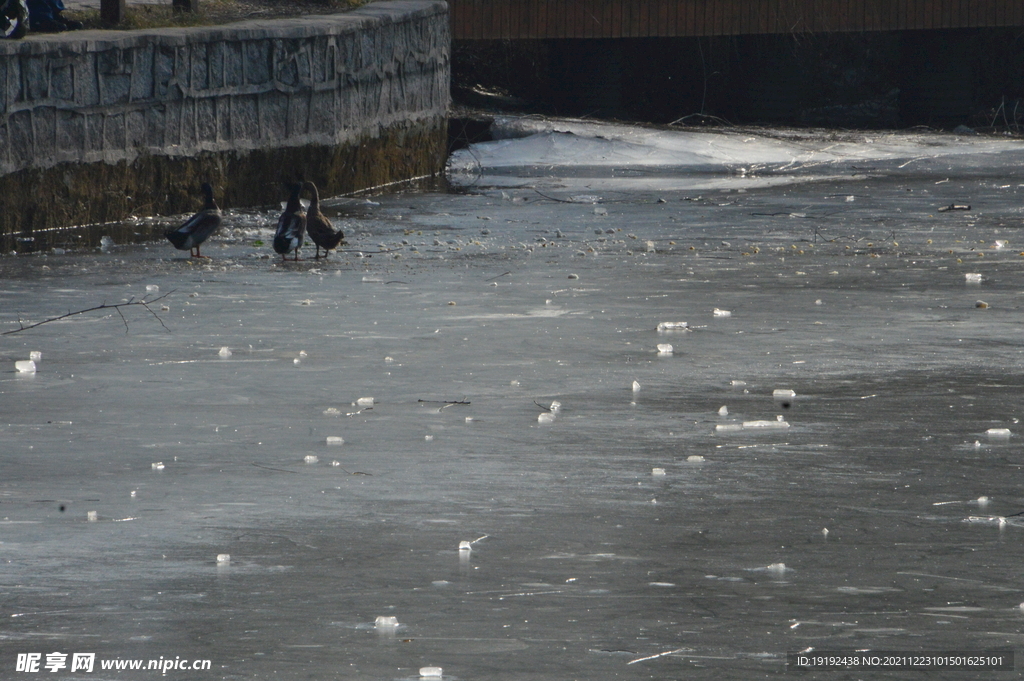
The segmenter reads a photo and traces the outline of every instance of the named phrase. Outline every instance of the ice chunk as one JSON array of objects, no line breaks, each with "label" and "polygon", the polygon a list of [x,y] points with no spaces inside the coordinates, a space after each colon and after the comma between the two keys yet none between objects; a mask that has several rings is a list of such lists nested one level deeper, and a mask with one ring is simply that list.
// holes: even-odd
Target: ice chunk
[{"label": "ice chunk", "polygon": [[517,380],[514,380],[510,381],[510,386],[513,387],[518,387],[520,386],[520,382]]},{"label": "ice chunk", "polygon": [[375,628],[395,628],[399,626],[396,616],[377,616],[375,622]]},{"label": "ice chunk", "polygon": [[222,346],[219,351],[218,355],[223,358],[227,358],[232,356],[232,350],[227,346]]},{"label": "ice chunk", "polygon": [[343,437],[339,436],[326,436],[326,444],[330,446],[334,446],[343,445],[344,441]]},{"label": "ice chunk", "polygon": [[36,363],[32,360],[20,360],[15,362],[15,367],[17,372],[22,373],[36,373]]},{"label": "ice chunk", "polygon": [[341,413],[339,409],[331,407],[323,411],[323,415],[334,416],[340,416]]},{"label": "ice chunk", "polygon": [[787,571],[787,567],[784,563],[778,562],[780,563],[774,563],[766,566],[766,571],[778,573],[783,573]]},{"label": "ice chunk", "polygon": [[217,554],[216,559],[217,564],[223,565],[225,564],[229,564],[231,560],[230,554],[223,553],[225,554]]},{"label": "ice chunk", "polygon": [[1008,242],[1004,240],[995,240],[993,243],[993,249],[999,250],[1005,248]]},{"label": "ice chunk", "polygon": [[683,321],[678,322],[662,322],[657,325],[657,331],[662,332],[676,330],[688,330],[688,323]]},{"label": "ice chunk", "polygon": [[717,424],[715,430],[717,432],[738,431],[742,429],[742,426],[739,424]]},{"label": "ice chunk", "polygon": [[981,273],[965,273],[965,279],[966,283],[981,283],[983,278]]},{"label": "ice chunk", "polygon": [[656,468],[652,468],[651,476],[659,477],[666,476],[666,471],[664,468],[660,468],[654,467]]},{"label": "ice chunk", "polygon": [[42,353],[39,351],[30,351],[30,360],[34,362],[41,361],[42,357]]},{"label": "ice chunk", "polygon": [[544,424],[548,423],[552,423],[555,419],[555,415],[549,412],[545,412],[538,415],[537,419],[538,423]]},{"label": "ice chunk", "polygon": [[705,457],[701,455],[691,455],[687,457],[687,462],[692,463],[701,463],[705,462]]},{"label": "ice chunk", "polygon": [[356,405],[365,407],[369,406],[373,406],[375,402],[373,397],[361,397],[356,400]]},{"label": "ice chunk", "polygon": [[424,436],[425,441],[433,441],[434,437],[433,435],[429,435],[429,434]]},{"label": "ice chunk", "polygon": [[740,380],[732,380],[730,383],[731,386],[736,387],[742,387],[747,385],[746,381]]},{"label": "ice chunk", "polygon": [[745,428],[789,428],[791,425],[780,417],[776,421],[766,420],[743,421],[742,427]]},{"label": "ice chunk", "polygon": [[773,392],[773,398],[778,399],[790,399],[795,398],[796,394],[794,390],[790,389],[774,389]]},{"label": "ice chunk", "polygon": [[550,407],[551,413],[558,413],[563,405],[557,400],[551,403]]},{"label": "ice chunk", "polygon": [[304,463],[309,464],[314,464],[318,463],[318,457],[314,455],[306,455],[304,458]]},{"label": "ice chunk", "polygon": [[96,522],[98,519],[98,515],[97,511],[87,511],[87,518],[88,522]]},{"label": "ice chunk", "polygon": [[638,381],[634,380],[632,384],[632,392],[636,392],[640,391],[641,387],[641,385]]},{"label": "ice chunk", "polygon": [[656,250],[656,246],[654,241],[652,241],[648,240],[647,242],[646,240],[646,248],[647,252],[655,252]]},{"label": "ice chunk", "polygon": [[472,551],[472,541],[460,541],[459,547],[459,551]]},{"label": "ice chunk", "polygon": [[728,416],[729,412],[728,407],[724,405],[718,410],[718,414],[721,416]]},{"label": "ice chunk", "polygon": [[154,470],[164,470],[165,466],[163,462],[155,462],[151,464],[151,468]]},{"label": "ice chunk", "polygon": [[158,285],[147,285],[146,287],[146,291],[149,292],[157,292],[160,290]]},{"label": "ice chunk", "polygon": [[301,350],[299,353],[299,357],[301,358],[305,358],[308,356],[306,352],[307,351]]},{"label": "ice chunk", "polygon": [[823,528],[821,531],[822,535],[827,537],[829,533],[829,531],[827,528]]},{"label": "ice chunk", "polygon": [[657,347],[658,354],[664,354],[662,355],[672,354],[674,349],[671,344],[659,344],[655,347]]},{"label": "ice chunk", "polygon": [[593,210],[594,215],[601,216],[607,216],[608,212],[606,208],[600,207],[595,207]]},{"label": "ice chunk", "polygon": [[718,317],[731,317],[731,311],[717,308],[714,308],[713,312],[713,316]]},{"label": "ice chunk", "polygon": [[1004,428],[991,428],[986,431],[986,435],[991,439],[1009,439],[1011,435],[1011,430]]},{"label": "ice chunk", "polygon": [[991,501],[989,497],[985,496],[981,496],[975,501],[979,506],[983,508],[988,506]]},{"label": "ice chunk", "polygon": [[298,358],[294,358],[293,360],[293,364],[295,365],[299,365],[301,364],[301,360]]},{"label": "ice chunk", "polygon": [[419,668],[419,674],[421,678],[441,678],[443,675],[443,668],[434,666],[428,666]]},{"label": "ice chunk", "polygon": [[102,250],[106,250],[114,246],[115,244],[114,240],[109,236],[105,235],[100,238],[100,247]]}]

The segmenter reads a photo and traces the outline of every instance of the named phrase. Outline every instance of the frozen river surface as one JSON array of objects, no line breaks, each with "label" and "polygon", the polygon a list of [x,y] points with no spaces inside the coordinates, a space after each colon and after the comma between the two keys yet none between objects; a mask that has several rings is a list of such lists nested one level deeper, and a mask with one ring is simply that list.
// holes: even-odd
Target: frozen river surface
[{"label": "frozen river surface", "polygon": [[[981,651],[1024,647],[1024,450],[1024,325],[1023,150],[1017,142],[936,136],[669,133],[591,125],[512,123],[519,138],[484,144],[453,158],[453,180],[465,193],[401,193],[332,203],[349,245],[328,260],[282,263],[267,246],[275,213],[236,213],[204,249],[211,260],[191,261],[165,243],[0,258],[0,331],[88,307],[168,294],[151,307],[91,312],[0,338],[0,679],[411,679],[431,665],[453,680],[755,679],[787,675],[787,651]],[[210,670],[103,671],[104,661],[210,660]],[[919,671],[805,673],[810,678],[905,678]],[[1014,672],[928,671],[927,678],[1012,678]],[[69,671],[74,653],[96,653],[93,672]],[[17,656],[38,653],[41,672],[16,672]],[[35,374],[14,371],[34,351],[42,353]],[[67,667],[47,671],[47,654],[68,654]],[[662,322],[687,322],[689,330],[657,331]]]}]

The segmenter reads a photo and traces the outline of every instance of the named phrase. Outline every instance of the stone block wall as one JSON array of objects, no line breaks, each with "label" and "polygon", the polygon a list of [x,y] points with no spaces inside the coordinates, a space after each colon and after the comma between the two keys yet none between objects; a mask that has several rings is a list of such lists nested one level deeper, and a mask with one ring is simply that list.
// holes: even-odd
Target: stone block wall
[{"label": "stone block wall", "polygon": [[208,27],[125,32],[83,31],[0,42],[0,234],[120,219],[132,214],[184,213],[195,208],[198,184],[211,180],[223,206],[269,205],[280,200],[280,182],[300,177],[317,182],[328,195],[439,172],[444,162],[449,91],[449,28],[446,3],[439,0],[385,0],[346,13]]}]

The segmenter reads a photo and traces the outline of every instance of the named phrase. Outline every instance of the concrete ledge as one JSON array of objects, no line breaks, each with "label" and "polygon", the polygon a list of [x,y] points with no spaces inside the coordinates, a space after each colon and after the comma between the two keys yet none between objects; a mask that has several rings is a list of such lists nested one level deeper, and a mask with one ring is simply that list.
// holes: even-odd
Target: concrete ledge
[{"label": "concrete ledge", "polygon": [[440,171],[444,162],[449,83],[449,30],[446,4],[439,0],[390,0],[343,14],[270,21],[249,21],[225,26],[128,32],[87,31],[0,42],[0,234],[119,219],[134,213],[180,213],[196,207],[195,189],[204,179],[213,182],[224,206],[258,205],[278,201],[280,181],[301,175],[318,183],[326,193],[338,193]]}]

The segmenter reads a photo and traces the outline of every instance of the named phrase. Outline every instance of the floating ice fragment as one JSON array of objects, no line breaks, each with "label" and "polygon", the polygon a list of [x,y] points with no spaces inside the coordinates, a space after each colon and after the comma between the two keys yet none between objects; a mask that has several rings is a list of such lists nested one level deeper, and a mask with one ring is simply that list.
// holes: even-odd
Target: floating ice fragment
[{"label": "floating ice fragment", "polygon": [[993,243],[993,249],[999,250],[1004,248],[1008,243],[1004,240],[995,240]]},{"label": "floating ice fragment", "polygon": [[551,413],[558,413],[563,405],[557,400],[551,403],[550,408]]},{"label": "floating ice fragment", "polygon": [[151,468],[154,470],[164,470],[165,466],[162,462],[155,462],[151,464]]},{"label": "floating ice fragment", "polygon": [[739,424],[717,424],[715,428],[716,432],[738,431],[742,429],[742,426]]},{"label": "floating ice fragment", "polygon": [[982,274],[978,273],[965,273],[965,279],[966,283],[982,283]]},{"label": "floating ice fragment", "polygon": [[988,506],[991,501],[989,497],[985,496],[981,496],[975,501],[979,506],[983,508]]},{"label": "floating ice fragment", "polygon": [[740,387],[745,386],[748,384],[744,381],[740,380],[732,380],[729,384],[735,387]]},{"label": "floating ice fragment", "polygon": [[847,202],[851,202],[851,203],[855,201],[855,196],[849,195],[845,198],[846,203]]},{"label": "floating ice fragment", "polygon": [[339,409],[331,407],[323,411],[323,415],[334,416],[340,416],[341,413]]},{"label": "floating ice fragment", "polygon": [[767,566],[766,565],[766,569],[771,572],[781,573],[787,571],[787,567],[784,563],[778,562],[780,563],[774,563]]},{"label": "floating ice fragment", "polygon": [[218,554],[216,557],[216,563],[220,565],[230,564],[231,560],[230,554]]},{"label": "floating ice fragment", "polygon": [[443,675],[443,667],[428,666],[419,668],[419,674],[421,678],[441,678]]},{"label": "floating ice fragment", "polygon": [[830,531],[826,528],[823,528],[821,532],[823,536],[828,536],[829,532]]},{"label": "floating ice fragment", "polygon": [[597,216],[607,216],[608,212],[606,208],[600,207],[595,207],[592,212]]},{"label": "floating ice fragment", "polygon": [[306,352],[306,351],[303,350],[299,352],[299,357],[301,358],[305,358],[308,356]]},{"label": "floating ice fragment", "polygon": [[425,441],[433,441],[434,437],[434,436],[429,434],[424,436]]},{"label": "floating ice fragment", "polygon": [[652,472],[651,475],[657,477],[661,477],[666,476],[666,472],[664,468],[660,468],[654,467],[656,468],[652,468]]},{"label": "floating ice fragment", "polygon": [[302,360],[297,357],[296,358],[292,360],[292,364],[296,365],[297,366],[300,364],[302,364]]},{"label": "floating ice fragment", "polygon": [[394,361],[394,359],[390,356],[386,356],[383,360],[387,363],[393,363]]},{"label": "floating ice fragment", "polygon": [[472,541],[460,541],[459,547],[459,551],[472,551]]},{"label": "floating ice fragment", "polygon": [[648,586],[659,587],[675,587],[676,585],[675,583],[667,582],[650,582]]},{"label": "floating ice fragment", "polygon": [[574,273],[570,273],[567,278],[571,280],[575,280],[579,279],[579,275]]},{"label": "floating ice fragment", "polygon": [[157,285],[147,285],[146,287],[146,291],[149,292],[158,292],[159,290],[159,286]]},{"label": "floating ice fragment", "polygon": [[823,305],[823,303],[822,299],[816,299],[815,301],[815,305],[819,306]]},{"label": "floating ice fragment", "polygon": [[87,511],[87,522],[96,522],[98,519],[98,515],[97,511]]},{"label": "floating ice fragment", "polygon": [[22,373],[36,373],[36,363],[32,360],[20,360],[15,362],[15,367],[17,372]]},{"label": "floating ice fragment", "polygon": [[537,419],[538,423],[551,423],[555,420],[555,416],[551,413],[545,412],[538,415]]},{"label": "floating ice fragment", "polygon": [[641,385],[638,381],[634,380],[632,384],[632,390],[633,392],[637,392],[641,390]]},{"label": "floating ice fragment", "polygon": [[655,252],[656,250],[656,246],[654,241],[647,240],[646,244],[646,248],[647,252]]},{"label": "floating ice fragment", "polygon": [[30,360],[36,362],[41,361],[42,357],[42,353],[39,351],[30,351]]},{"label": "floating ice fragment", "polygon": [[658,354],[666,355],[668,354],[672,354],[674,349],[671,344],[659,344],[655,347],[657,347]]},{"label": "floating ice fragment", "polygon": [[137,492],[136,490],[132,490],[130,493],[130,495],[133,499],[134,498],[137,496]]},{"label": "floating ice fragment", "polygon": [[399,626],[396,616],[377,616],[375,622],[375,628],[395,628]]},{"label": "floating ice fragment", "polygon": [[728,407],[724,405],[718,410],[718,414],[721,416],[727,416],[729,413]]},{"label": "floating ice fragment", "polygon": [[746,421],[742,423],[743,428],[789,428],[791,425],[780,417],[776,421],[766,420],[762,420]]},{"label": "floating ice fragment", "polygon": [[773,398],[778,399],[790,399],[795,398],[796,394],[794,390],[790,389],[774,389],[773,392]]},{"label": "floating ice fragment", "polygon": [[343,437],[337,436],[327,436],[326,440],[326,444],[330,446],[334,446],[343,445],[344,441]]},{"label": "floating ice fragment", "polygon": [[356,400],[356,406],[374,406],[374,397],[361,397]]},{"label": "floating ice fragment", "polygon": [[676,330],[688,330],[688,322],[662,322],[657,325],[657,331],[662,332]]},{"label": "floating ice fragment", "polygon": [[986,435],[991,439],[1009,439],[1011,435],[1011,430],[1004,428],[991,428],[986,431]]},{"label": "floating ice fragment", "polygon": [[987,302],[982,300],[978,300],[975,304],[975,307],[979,309],[988,309],[990,306]]},{"label": "floating ice fragment", "polygon": [[115,244],[114,240],[109,236],[105,235],[100,238],[100,247],[102,250],[106,250],[114,246]]},{"label": "floating ice fragment", "polygon": [[1004,527],[1007,522],[1005,517],[1000,516],[990,517],[970,516],[963,521],[965,522],[983,524],[992,524]]},{"label": "floating ice fragment", "polygon": [[723,310],[718,308],[714,308],[713,312],[713,316],[718,317],[731,317],[731,311],[727,310]]},{"label": "floating ice fragment", "polygon": [[705,462],[705,457],[701,455],[691,455],[687,457],[687,462],[692,463],[701,463]]},{"label": "floating ice fragment", "polygon": [[314,464],[318,463],[318,457],[314,455],[306,455],[304,458],[304,463],[309,464]]},{"label": "floating ice fragment", "polygon": [[475,421],[476,420],[472,417],[468,416],[466,417],[465,418],[465,422],[468,423]]},{"label": "floating ice fragment", "polygon": [[219,351],[218,355],[223,358],[227,358],[232,356],[232,350],[227,346],[222,346]]}]

